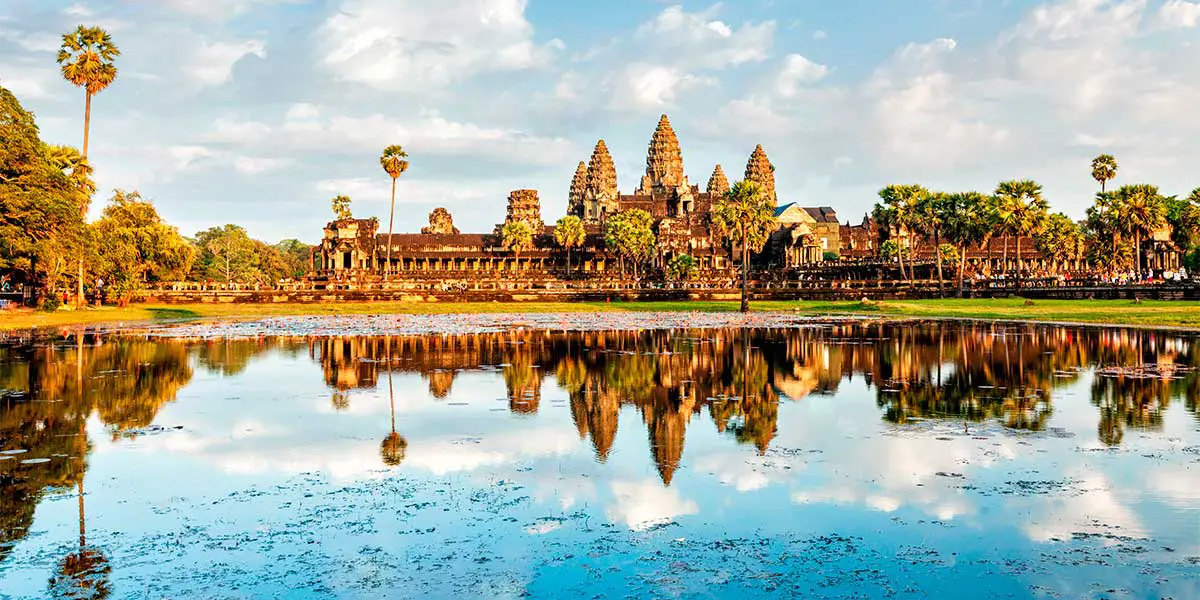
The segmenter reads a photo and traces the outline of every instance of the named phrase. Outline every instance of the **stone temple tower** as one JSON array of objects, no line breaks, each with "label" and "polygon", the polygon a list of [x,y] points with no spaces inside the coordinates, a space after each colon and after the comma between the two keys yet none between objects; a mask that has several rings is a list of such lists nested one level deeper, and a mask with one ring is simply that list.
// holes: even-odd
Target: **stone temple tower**
[{"label": "stone temple tower", "polygon": [[509,194],[506,219],[504,223],[497,226],[496,230],[497,234],[502,230],[503,225],[518,221],[523,221],[529,225],[535,236],[541,234],[544,228],[544,224],[541,214],[537,190],[523,189],[521,190],[514,190]]},{"label": "stone temple tower", "polygon": [[584,214],[584,204],[588,181],[588,173],[586,163],[582,161],[579,163],[571,184],[568,200],[567,214],[583,218]]},{"label": "stone temple tower", "polygon": [[708,182],[706,191],[709,195],[722,196],[730,190],[730,185],[726,176],[720,164],[717,164]]},{"label": "stone temple tower", "polygon": [[583,219],[589,222],[600,222],[607,214],[614,213],[618,210],[618,195],[617,178],[615,166],[604,140],[599,140],[590,159],[587,169],[587,183],[584,196],[584,203]]},{"label": "stone temple tower", "polygon": [[745,179],[757,183],[765,194],[773,203],[777,202],[775,184],[774,167],[770,162],[762,146],[758,144],[750,157],[746,166]]},{"label": "stone temple tower", "polygon": [[636,193],[645,194],[672,192],[688,185],[684,170],[680,145],[666,114],[662,115],[650,142],[646,163],[646,172]]}]

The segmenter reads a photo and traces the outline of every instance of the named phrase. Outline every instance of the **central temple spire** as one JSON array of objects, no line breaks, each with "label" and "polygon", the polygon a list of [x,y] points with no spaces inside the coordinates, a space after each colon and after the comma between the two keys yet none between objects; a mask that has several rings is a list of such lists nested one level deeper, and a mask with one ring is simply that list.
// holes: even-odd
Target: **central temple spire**
[{"label": "central temple spire", "polygon": [[679,142],[666,114],[662,115],[650,142],[646,163],[646,172],[636,193],[641,194],[661,193],[674,190],[687,184]]}]

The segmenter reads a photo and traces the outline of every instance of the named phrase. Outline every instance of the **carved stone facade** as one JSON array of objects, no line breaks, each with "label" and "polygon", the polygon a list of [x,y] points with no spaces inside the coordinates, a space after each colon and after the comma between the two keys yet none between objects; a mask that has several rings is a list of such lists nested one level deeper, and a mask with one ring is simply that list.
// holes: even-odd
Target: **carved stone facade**
[{"label": "carved stone facade", "polygon": [[745,179],[757,183],[765,194],[773,203],[777,202],[775,183],[774,167],[770,162],[762,146],[757,145],[750,157],[746,166]]},{"label": "carved stone facade", "polygon": [[508,197],[507,213],[504,223],[497,226],[497,233],[507,224],[519,221],[527,223],[535,234],[541,233],[545,227],[541,214],[540,203],[537,191],[529,189],[513,190]]},{"label": "carved stone facade", "polygon": [[730,190],[730,184],[720,164],[716,165],[707,185],[707,193],[714,196],[722,196]]},{"label": "carved stone facade", "polygon": [[448,235],[458,234],[459,230],[454,226],[452,217],[448,210],[440,206],[429,214],[429,225],[421,229],[421,234]]},{"label": "carved stone facade", "polygon": [[662,115],[651,140],[646,161],[646,172],[635,194],[644,195],[667,193],[689,187],[683,164],[682,155],[677,137],[669,121],[668,116]]},{"label": "carved stone facade", "polygon": [[779,264],[788,267],[797,267],[823,261],[826,253],[841,254],[841,226],[835,211],[830,207],[806,208],[792,203],[776,209],[776,218],[780,228],[771,236],[771,245],[773,257]]},{"label": "carved stone facade", "polygon": [[568,198],[568,209],[567,214],[582,217],[584,213],[584,204],[586,196],[588,184],[588,169],[585,162],[579,161],[575,174],[572,180]]},{"label": "carved stone facade", "polygon": [[606,215],[617,211],[617,198],[619,194],[615,166],[604,140],[599,140],[596,145],[587,168],[587,183],[584,196],[583,210],[582,214],[578,214],[586,223],[598,223],[603,221]]}]

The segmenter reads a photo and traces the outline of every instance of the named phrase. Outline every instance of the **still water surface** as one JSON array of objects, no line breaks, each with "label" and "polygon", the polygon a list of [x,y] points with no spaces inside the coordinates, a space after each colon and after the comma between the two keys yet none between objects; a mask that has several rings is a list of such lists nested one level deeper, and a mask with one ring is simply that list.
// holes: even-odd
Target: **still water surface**
[{"label": "still water surface", "polygon": [[427,336],[275,337],[193,340],[91,334],[0,346],[0,535],[0,597],[222,598],[547,597],[1200,598],[1200,341],[1184,333],[1003,325],[855,322],[802,327],[569,333],[533,331]]}]

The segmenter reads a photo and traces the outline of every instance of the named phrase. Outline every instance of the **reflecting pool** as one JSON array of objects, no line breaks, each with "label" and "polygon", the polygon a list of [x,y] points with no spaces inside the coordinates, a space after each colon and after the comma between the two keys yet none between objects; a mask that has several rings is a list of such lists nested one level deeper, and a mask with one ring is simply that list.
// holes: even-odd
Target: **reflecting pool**
[{"label": "reflecting pool", "polygon": [[755,598],[1200,598],[1200,341],[1190,333],[948,322],[797,322],[786,326],[567,331],[525,326],[468,332],[428,322],[432,335],[259,335],[242,339],[99,333],[63,334],[0,344],[0,598],[613,598],[644,597]]}]

